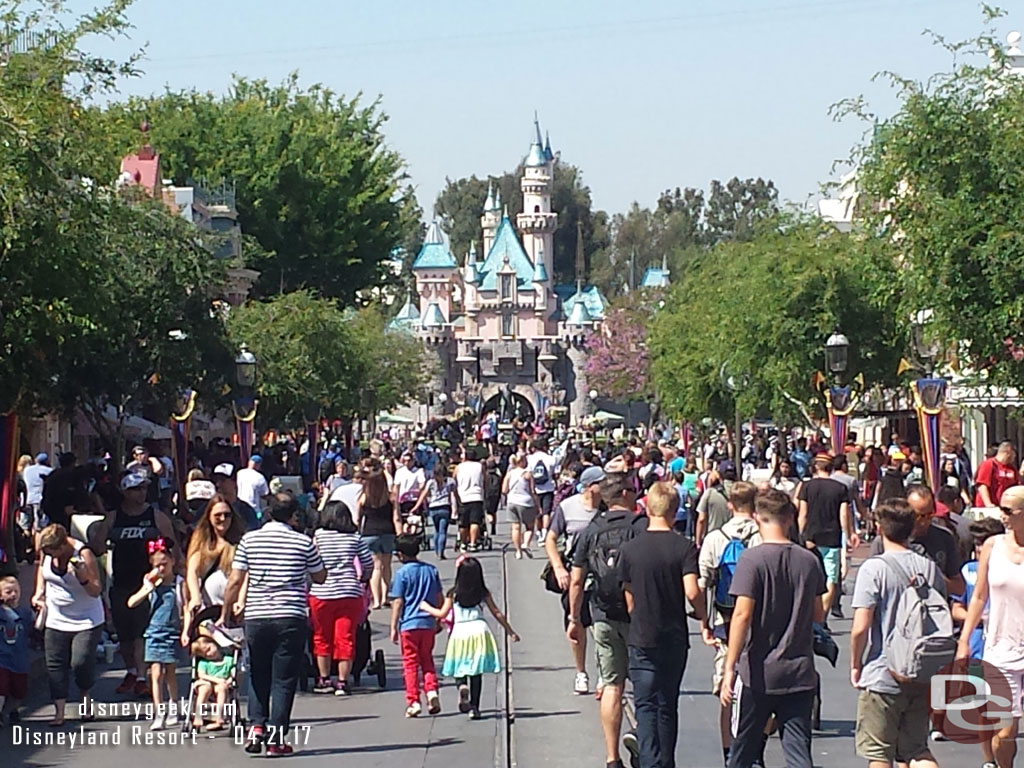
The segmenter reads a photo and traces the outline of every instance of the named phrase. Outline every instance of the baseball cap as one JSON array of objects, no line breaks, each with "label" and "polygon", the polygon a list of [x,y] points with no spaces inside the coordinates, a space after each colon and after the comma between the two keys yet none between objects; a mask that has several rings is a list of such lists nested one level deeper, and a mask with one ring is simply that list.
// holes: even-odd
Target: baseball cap
[{"label": "baseball cap", "polygon": [[901,451],[896,451],[891,454],[891,460],[896,461],[902,462],[907,458],[905,454]]},{"label": "baseball cap", "polygon": [[42,452],[37,454],[35,458],[36,463],[41,464],[47,462],[49,459],[48,453]]},{"label": "baseball cap", "polygon": [[146,452],[146,450],[144,446],[140,445],[135,445],[132,450],[132,454],[133,454],[141,452]]},{"label": "baseball cap", "polygon": [[132,488],[136,488],[144,486],[148,484],[149,480],[147,476],[138,472],[127,472],[121,479],[120,486],[122,490],[127,490]]},{"label": "baseball cap", "polygon": [[233,464],[229,463],[221,463],[216,466],[213,471],[212,475],[220,475],[226,477],[233,477],[235,472],[235,468]]},{"label": "baseball cap", "polygon": [[262,456],[258,454],[254,454],[249,457],[249,460],[255,463],[261,463],[262,461]]},{"label": "baseball cap", "polygon": [[720,473],[732,472],[736,472],[736,466],[734,462],[730,459],[723,459],[719,464],[718,469]]},{"label": "baseball cap", "polygon": [[580,476],[580,483],[585,488],[589,486],[600,482],[604,480],[606,476],[605,472],[601,467],[595,466],[585,468]]}]

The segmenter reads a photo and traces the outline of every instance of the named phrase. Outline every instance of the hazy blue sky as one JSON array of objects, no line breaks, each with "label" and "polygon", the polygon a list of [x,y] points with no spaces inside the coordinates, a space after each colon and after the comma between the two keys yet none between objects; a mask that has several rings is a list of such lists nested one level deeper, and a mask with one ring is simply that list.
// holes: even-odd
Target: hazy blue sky
[{"label": "hazy blue sky", "polygon": [[[981,6],[969,0],[714,0],[702,3],[664,0],[517,0],[510,2],[443,0],[427,3],[407,0],[175,1],[139,0],[129,14],[135,26],[132,40],[115,44],[123,52],[148,42],[144,76],[125,84],[126,93],[149,94],[166,86],[224,92],[233,73],[279,81],[295,69],[304,83],[323,82],[341,93],[381,97],[389,142],[403,155],[427,216],[446,177],[497,174],[513,167],[527,152],[535,108],[564,160],[580,166],[598,207],[619,212],[635,200],[651,206],[662,189],[678,186],[706,187],[711,178],[759,176],[774,179],[784,198],[803,203],[829,176],[832,161],[845,157],[864,129],[860,123],[835,124],[827,115],[829,104],[864,92],[882,115],[891,112],[896,102],[888,88],[870,79],[883,68],[919,78],[950,67],[950,57],[920,34],[927,27],[957,40],[982,30]],[[998,25],[1002,35],[1024,22],[1024,16],[1012,14]],[[110,52],[108,43],[95,43],[91,48]]]}]

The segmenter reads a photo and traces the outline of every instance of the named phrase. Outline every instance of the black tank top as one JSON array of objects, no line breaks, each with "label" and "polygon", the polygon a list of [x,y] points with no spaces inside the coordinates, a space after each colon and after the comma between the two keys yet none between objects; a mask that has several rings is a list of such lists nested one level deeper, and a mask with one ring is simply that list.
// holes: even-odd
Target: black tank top
[{"label": "black tank top", "polygon": [[156,527],[154,507],[148,506],[141,514],[136,516],[127,515],[122,509],[118,508],[108,540],[113,550],[113,561],[112,568],[113,580],[112,585],[116,588],[136,590],[141,586],[143,578],[149,567],[146,539],[147,531]]},{"label": "black tank top", "polygon": [[362,506],[362,534],[368,536],[377,536],[395,533],[393,518],[393,506],[390,501],[384,505],[377,507],[371,507],[366,505]]}]

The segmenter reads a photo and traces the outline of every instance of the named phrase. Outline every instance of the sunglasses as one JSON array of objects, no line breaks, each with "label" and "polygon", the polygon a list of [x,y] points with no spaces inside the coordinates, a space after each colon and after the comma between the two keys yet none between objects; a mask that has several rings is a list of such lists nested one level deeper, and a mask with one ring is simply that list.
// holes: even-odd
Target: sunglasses
[{"label": "sunglasses", "polygon": [[1008,515],[1012,515],[1021,510],[1018,508],[1013,508],[1002,506],[998,507],[1002,513]]}]

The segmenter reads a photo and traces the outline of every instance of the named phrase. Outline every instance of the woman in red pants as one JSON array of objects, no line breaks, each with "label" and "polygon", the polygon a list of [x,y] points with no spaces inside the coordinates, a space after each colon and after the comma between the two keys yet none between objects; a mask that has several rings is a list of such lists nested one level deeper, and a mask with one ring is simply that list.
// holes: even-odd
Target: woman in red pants
[{"label": "woman in red pants", "polygon": [[[320,526],[314,533],[314,542],[320,553],[327,571],[327,577],[323,584],[312,584],[309,598],[313,629],[313,648],[318,670],[318,675],[313,689],[315,693],[333,693],[340,696],[348,694],[348,679],[354,658],[356,629],[366,611],[365,587],[372,571],[373,562],[369,547],[359,534],[348,506],[342,501],[327,502],[322,513]],[[338,661],[338,678],[335,683],[330,680],[332,661]]]}]

